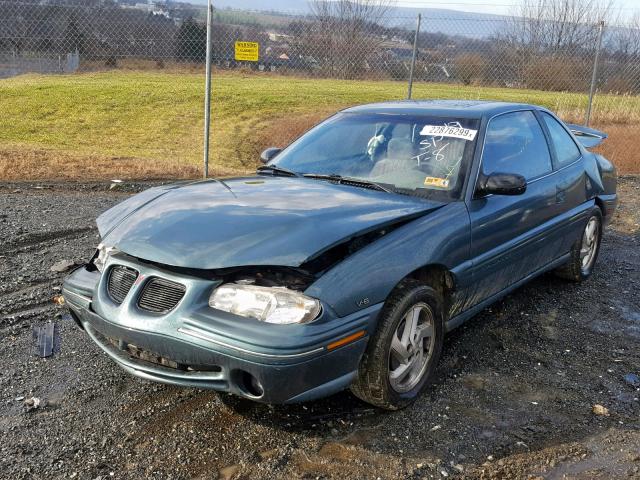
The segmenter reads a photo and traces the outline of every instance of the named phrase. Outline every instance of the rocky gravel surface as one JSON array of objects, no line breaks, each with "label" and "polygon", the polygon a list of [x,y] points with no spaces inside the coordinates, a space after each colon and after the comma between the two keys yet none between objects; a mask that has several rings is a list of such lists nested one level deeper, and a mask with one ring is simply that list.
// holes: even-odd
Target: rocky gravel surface
[{"label": "rocky gravel surface", "polygon": [[[42,478],[204,478],[208,479],[339,478],[543,478],[640,478],[640,294],[640,177],[620,178],[621,205],[605,237],[596,274],[585,284],[570,284],[547,274],[523,287],[449,335],[436,382],[412,407],[392,413],[375,410],[345,392],[324,400],[296,406],[264,406],[213,392],[151,384],[128,376],[100,352],[54,301],[67,267],[90,258],[98,241],[94,218],[142,186],[39,184],[0,184],[0,439],[0,478]],[[34,355],[33,327],[40,326],[54,319],[60,341],[53,356],[44,359]]]}]

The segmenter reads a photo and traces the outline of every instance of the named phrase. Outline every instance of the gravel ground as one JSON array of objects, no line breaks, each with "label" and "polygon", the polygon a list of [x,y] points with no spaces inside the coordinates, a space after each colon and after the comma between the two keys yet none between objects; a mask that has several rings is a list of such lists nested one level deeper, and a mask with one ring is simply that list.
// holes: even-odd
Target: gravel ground
[{"label": "gravel ground", "polygon": [[[125,198],[128,192],[109,190],[102,185],[51,185],[0,184],[0,402],[0,477],[5,478],[330,478],[582,478],[640,477],[640,390],[623,377],[640,371],[640,177],[620,179],[621,206],[605,237],[596,273],[585,285],[570,284],[547,274],[512,294],[448,336],[436,384],[408,409],[392,413],[375,410],[345,392],[324,400],[297,406],[271,407],[212,392],[151,384],[128,376],[104,356],[51,299],[59,293],[63,274],[49,270],[60,259],[81,262],[90,257],[98,240],[93,220],[99,213]],[[33,355],[32,328],[54,318],[60,335],[59,351],[46,360]],[[42,400],[38,408],[29,409],[25,402],[34,396]],[[608,415],[594,414],[594,404],[606,407]]]}]

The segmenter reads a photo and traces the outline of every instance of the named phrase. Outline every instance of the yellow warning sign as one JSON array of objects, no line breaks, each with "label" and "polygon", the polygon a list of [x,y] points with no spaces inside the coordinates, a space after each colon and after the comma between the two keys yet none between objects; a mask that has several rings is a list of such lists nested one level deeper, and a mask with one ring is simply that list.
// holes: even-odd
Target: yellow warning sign
[{"label": "yellow warning sign", "polygon": [[235,41],[235,61],[244,61],[257,62],[259,59],[259,43],[253,42]]}]

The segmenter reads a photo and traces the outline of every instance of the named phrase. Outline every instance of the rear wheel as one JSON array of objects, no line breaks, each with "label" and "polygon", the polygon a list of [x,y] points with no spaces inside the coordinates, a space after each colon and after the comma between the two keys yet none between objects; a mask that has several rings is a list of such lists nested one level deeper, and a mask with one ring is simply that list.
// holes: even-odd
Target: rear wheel
[{"label": "rear wheel", "polygon": [[567,263],[556,270],[556,274],[561,277],[570,280],[579,282],[587,279],[593,272],[598,255],[602,238],[602,215],[601,211],[598,207],[594,207],[584,228],[582,236],[575,243],[571,251],[571,258]]},{"label": "rear wheel", "polygon": [[393,410],[405,407],[415,400],[426,384],[432,380],[442,349],[444,331],[441,295],[432,288],[411,279],[401,283],[388,299],[379,319],[376,334],[372,337],[359,367],[358,375],[351,387],[352,392],[359,398],[378,407]]}]

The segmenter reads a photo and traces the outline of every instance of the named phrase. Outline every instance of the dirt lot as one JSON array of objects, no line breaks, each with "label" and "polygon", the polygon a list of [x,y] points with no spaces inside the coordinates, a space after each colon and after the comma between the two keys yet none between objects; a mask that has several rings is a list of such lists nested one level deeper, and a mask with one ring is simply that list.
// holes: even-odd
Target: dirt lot
[{"label": "dirt lot", "polygon": [[[124,198],[129,193],[110,191],[103,185],[53,185],[0,184],[0,365],[0,476],[4,478],[330,478],[581,478],[640,478],[640,391],[626,375],[640,372],[640,177],[627,177],[620,180],[621,204],[612,226],[607,229],[596,274],[584,285],[569,284],[546,274],[476,317],[448,337],[436,384],[409,409],[392,413],[376,411],[345,392],[321,401],[296,406],[269,407],[210,392],[151,384],[128,376],[103,355],[51,300],[59,291],[63,273],[51,273],[50,266],[61,260],[81,261],[89,257],[98,241],[93,220],[100,212]],[[59,352],[43,360],[33,354],[32,327],[56,318],[61,341]],[[34,396],[43,402],[28,412],[24,402]],[[608,408],[608,416],[593,413],[595,404]]]}]

